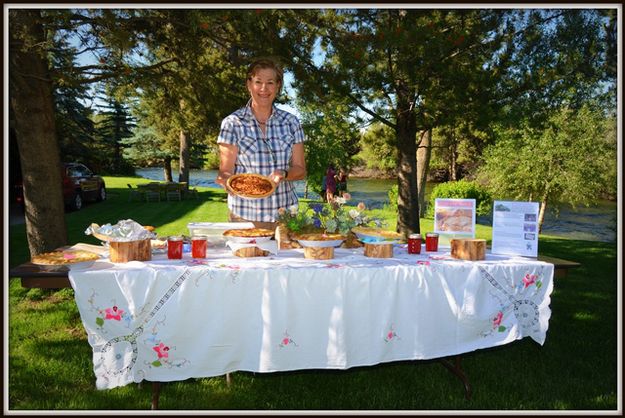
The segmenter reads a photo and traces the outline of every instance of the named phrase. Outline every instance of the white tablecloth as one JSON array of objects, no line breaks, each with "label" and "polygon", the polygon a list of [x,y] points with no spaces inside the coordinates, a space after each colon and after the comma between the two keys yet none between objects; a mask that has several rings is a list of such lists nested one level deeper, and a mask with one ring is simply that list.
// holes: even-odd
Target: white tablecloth
[{"label": "white tablecloth", "polygon": [[531,259],[487,255],[487,260],[475,262],[453,260],[445,252],[408,255],[404,246],[395,246],[393,259],[364,258],[362,249],[335,249],[335,258],[330,260],[311,260],[303,258],[303,249],[282,251],[276,256],[243,259],[231,256],[231,252],[210,250],[207,259],[198,261],[185,254],[183,260],[171,261],[160,255],[148,262],[111,263],[103,259],[87,269],[72,269],[69,274],[82,320],[92,347],[97,389],[111,388],[144,380],[164,382],[221,375],[238,370],[264,372],[317,368],[341,369],[401,360],[438,358],[500,345],[528,336],[540,344],[544,343],[551,313],[549,306],[553,283],[553,265]]}]

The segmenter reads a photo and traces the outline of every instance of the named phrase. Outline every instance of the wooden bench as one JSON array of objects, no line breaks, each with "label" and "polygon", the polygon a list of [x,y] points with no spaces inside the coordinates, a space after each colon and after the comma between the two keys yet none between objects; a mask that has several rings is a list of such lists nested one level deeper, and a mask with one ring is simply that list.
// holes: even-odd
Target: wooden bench
[{"label": "wooden bench", "polygon": [[566,277],[569,269],[574,268],[581,266],[581,264],[577,262],[562,259],[553,257],[538,255],[537,260],[553,264],[554,266],[554,278],[559,278]]}]

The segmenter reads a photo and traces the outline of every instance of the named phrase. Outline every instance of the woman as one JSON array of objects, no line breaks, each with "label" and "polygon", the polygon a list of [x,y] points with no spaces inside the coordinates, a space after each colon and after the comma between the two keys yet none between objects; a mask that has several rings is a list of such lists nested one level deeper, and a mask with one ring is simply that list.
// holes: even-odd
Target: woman
[{"label": "woman", "polygon": [[347,173],[345,169],[341,168],[338,175],[337,176],[337,191],[340,197],[343,197],[343,194],[347,192],[347,177],[348,177]]},{"label": "woman", "polygon": [[326,201],[329,203],[333,203],[336,192],[336,174],[333,165],[329,165],[326,172]]},{"label": "woman", "polygon": [[220,158],[220,166],[216,182],[224,187],[229,177],[234,174],[245,173],[254,173],[269,176],[277,185],[275,193],[266,198],[253,200],[241,198],[231,193],[228,194],[229,221],[251,221],[259,228],[275,229],[279,209],[298,205],[298,199],[291,181],[305,179],[306,169],[304,153],[304,133],[297,117],[288,112],[278,109],[273,103],[282,86],[283,80],[283,71],[275,62],[262,58],[252,63],[248,69],[246,85],[250,95],[247,105],[223,119],[218,139]]}]

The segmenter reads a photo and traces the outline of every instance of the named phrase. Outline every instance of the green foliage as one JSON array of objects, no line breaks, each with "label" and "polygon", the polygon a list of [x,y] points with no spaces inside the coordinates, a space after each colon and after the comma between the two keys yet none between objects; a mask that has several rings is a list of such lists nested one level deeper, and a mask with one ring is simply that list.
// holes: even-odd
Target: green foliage
[{"label": "green foliage", "polygon": [[474,181],[463,180],[441,183],[434,187],[431,193],[426,213],[426,217],[433,218],[436,198],[476,199],[476,215],[488,215],[492,209],[492,205],[493,199],[487,190]]},{"label": "green foliage", "polygon": [[391,209],[397,210],[398,205],[397,201],[398,197],[398,185],[393,185],[388,192],[389,204]]},{"label": "green foliage", "polygon": [[340,101],[333,102],[329,101],[321,105],[317,103],[314,107],[300,101],[300,106],[302,113],[302,125],[307,138],[305,144],[308,187],[317,193],[321,193],[322,179],[325,174],[329,164],[333,164],[336,168],[343,167],[349,170],[353,164],[353,157],[358,151],[357,144],[360,136],[354,122],[349,117],[348,108]]},{"label": "green foliage", "polygon": [[558,202],[568,203],[572,206],[581,204],[588,205],[595,203],[602,193],[610,193],[615,190],[617,145],[614,133],[614,119],[605,117],[602,112],[589,106],[584,106],[578,111],[564,108],[550,116],[544,128],[532,128],[526,123],[515,129],[499,130],[497,142],[485,150],[484,163],[480,169],[479,177],[495,197],[522,200],[530,200],[552,204]]},{"label": "green foliage", "polygon": [[360,140],[360,151],[357,155],[358,160],[368,168],[386,171],[390,171],[395,170],[397,163],[397,153],[395,132],[389,126],[379,123],[374,123],[365,131]]}]

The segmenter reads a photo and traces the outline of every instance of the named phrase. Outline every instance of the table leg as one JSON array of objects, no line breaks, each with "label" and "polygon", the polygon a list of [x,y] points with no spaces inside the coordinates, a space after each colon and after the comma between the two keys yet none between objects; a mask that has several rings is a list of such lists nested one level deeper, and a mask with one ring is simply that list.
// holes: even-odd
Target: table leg
[{"label": "table leg", "polygon": [[161,382],[152,382],[152,398],[151,409],[154,410],[158,410],[159,406],[159,401],[161,385]]},{"label": "table leg", "polygon": [[440,363],[459,378],[463,382],[465,390],[465,398],[469,400],[471,399],[472,389],[467,376],[462,368],[461,363],[461,355],[455,356],[455,361],[452,362],[451,360],[446,358],[438,359]]},{"label": "table leg", "polygon": [[231,385],[231,377],[230,373],[226,373],[226,381],[227,387],[230,387]]}]

